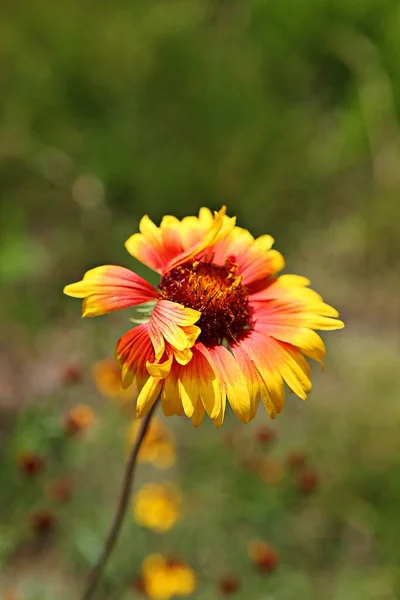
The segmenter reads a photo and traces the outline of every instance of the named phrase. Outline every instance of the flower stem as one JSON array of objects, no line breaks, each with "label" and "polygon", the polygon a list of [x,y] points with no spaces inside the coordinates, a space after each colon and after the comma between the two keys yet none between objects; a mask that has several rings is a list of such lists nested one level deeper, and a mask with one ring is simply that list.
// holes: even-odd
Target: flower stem
[{"label": "flower stem", "polygon": [[95,590],[106,565],[117,541],[129,502],[138,454],[156,408],[158,401],[156,401],[143,419],[141,425],[136,441],[132,448],[126,467],[123,479],[119,500],[113,521],[107,537],[104,543],[102,551],[97,561],[90,571],[87,578],[83,594],[82,593],[81,600],[89,600],[92,596]]}]

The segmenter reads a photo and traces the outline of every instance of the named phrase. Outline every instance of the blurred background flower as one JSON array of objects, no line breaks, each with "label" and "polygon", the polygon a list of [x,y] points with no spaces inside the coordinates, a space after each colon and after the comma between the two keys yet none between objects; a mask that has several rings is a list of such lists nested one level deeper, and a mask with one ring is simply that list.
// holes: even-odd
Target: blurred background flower
[{"label": "blurred background flower", "polygon": [[275,570],[279,563],[279,556],[276,549],[262,541],[255,540],[250,542],[248,549],[250,558],[259,571],[263,573],[269,573]]},{"label": "blurred background flower", "polygon": [[122,388],[121,381],[121,371],[114,359],[106,359],[101,361],[97,361],[93,367],[93,378],[98,391],[103,395],[109,398],[119,400],[123,402],[132,401],[136,398],[137,394],[136,386],[133,384],[126,389]]},{"label": "blurred background flower", "polygon": [[143,486],[136,494],[133,501],[133,515],[136,522],[140,525],[148,528],[158,533],[164,533],[170,530],[174,525],[180,516],[182,511],[182,498],[180,490],[174,485],[170,483],[154,484],[149,483]]},{"label": "blurred background flower", "polygon": [[70,409],[64,416],[64,427],[65,433],[69,436],[74,436],[88,429],[93,425],[95,418],[92,408],[83,404],[77,404]]},{"label": "blurred background flower", "polygon": [[226,596],[230,596],[234,594],[239,590],[240,586],[240,582],[237,577],[231,575],[227,575],[220,578],[218,582],[219,592],[220,590],[221,595]]},{"label": "blurred background flower", "polygon": [[[151,422],[139,452],[138,459],[139,463],[150,463],[161,469],[166,469],[170,467],[175,463],[176,455],[174,440],[174,436],[170,429],[167,428],[159,418],[155,417]],[[138,435],[140,420],[134,420],[128,430],[127,443],[128,452],[134,443]]]},{"label": "blurred background flower", "polygon": [[174,597],[191,595],[195,591],[196,585],[196,577],[193,571],[189,566],[182,562],[162,556],[161,554],[153,553],[144,560],[142,566],[142,576],[143,588],[147,596],[151,600],[169,600]]},{"label": "blurred background flower", "polygon": [[44,470],[45,464],[45,460],[40,456],[32,452],[27,451],[20,454],[18,458],[18,461],[21,471],[25,473],[29,477],[35,477]]}]

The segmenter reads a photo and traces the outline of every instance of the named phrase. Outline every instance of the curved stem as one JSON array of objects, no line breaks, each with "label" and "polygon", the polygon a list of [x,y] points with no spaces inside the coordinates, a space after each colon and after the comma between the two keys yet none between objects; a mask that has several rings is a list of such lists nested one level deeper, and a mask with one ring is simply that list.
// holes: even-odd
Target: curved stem
[{"label": "curved stem", "polygon": [[92,596],[95,590],[106,565],[117,541],[129,502],[136,464],[138,454],[158,402],[156,401],[147,414],[143,418],[136,442],[133,447],[126,466],[119,499],[116,512],[110,529],[101,553],[97,561],[90,571],[87,578],[84,591],[80,600],[89,600]]}]

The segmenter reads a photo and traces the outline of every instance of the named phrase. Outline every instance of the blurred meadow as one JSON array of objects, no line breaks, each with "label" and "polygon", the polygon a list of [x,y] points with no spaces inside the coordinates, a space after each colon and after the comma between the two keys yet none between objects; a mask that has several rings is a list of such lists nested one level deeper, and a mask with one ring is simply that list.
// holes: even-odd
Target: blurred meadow
[{"label": "blurred meadow", "polygon": [[[400,600],[400,275],[400,71],[400,4],[395,0],[246,0],[156,0],[109,3],[71,0],[63,7],[47,0],[2,1],[0,12],[0,179],[1,213],[0,276],[0,599],[5,600],[69,600],[78,598],[87,571],[97,557],[115,509],[132,426],[134,393],[122,398],[111,372],[99,370],[98,361],[112,357],[116,339],[129,328],[129,311],[82,322],[78,303],[62,295],[63,286],[98,264],[122,264],[157,282],[153,275],[128,256],[123,245],[145,213],[158,223],[164,214],[194,215],[202,205],[217,210],[224,204],[253,235],[272,234],[286,259],[286,272],[304,274],[329,303],[338,308],[347,328],[323,337],[327,343],[326,371],[313,366],[313,392],[305,403],[289,393],[284,411],[272,422],[261,407],[254,423],[242,426],[230,412],[218,432],[209,421],[196,430],[187,419],[158,417],[167,439],[158,461],[152,453],[138,469],[134,495],[144,484],[170,482],[180,490],[176,521],[169,531],[153,531],[130,512],[120,540],[98,590],[98,600],[145,598],[138,581],[144,558],[157,551],[189,565],[198,578],[192,598],[207,600],[227,596],[241,600]],[[259,561],[253,547],[257,540],[267,544]]]}]

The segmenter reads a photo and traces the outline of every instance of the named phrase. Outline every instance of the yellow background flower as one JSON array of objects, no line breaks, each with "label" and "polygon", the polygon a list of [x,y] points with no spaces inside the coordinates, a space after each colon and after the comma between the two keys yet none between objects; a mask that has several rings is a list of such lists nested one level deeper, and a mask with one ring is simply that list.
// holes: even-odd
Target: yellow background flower
[{"label": "yellow background flower", "polygon": [[136,522],[140,525],[148,528],[160,533],[166,532],[172,528],[180,516],[182,507],[182,499],[180,491],[171,483],[165,484],[147,484],[141,488],[134,498],[133,505],[133,515]]},{"label": "yellow background flower", "polygon": [[114,359],[108,358],[95,363],[92,370],[93,379],[98,390],[103,396],[114,399],[119,399],[128,401],[136,398],[137,394],[137,387],[135,383],[125,389],[121,386],[121,370]]},{"label": "yellow background flower", "polygon": [[196,587],[196,576],[192,569],[187,565],[178,561],[170,560],[160,554],[151,554],[143,561],[142,568],[142,577],[144,590],[147,596],[152,600],[168,600],[176,596],[186,596],[192,594]]},{"label": "yellow background flower", "polygon": [[[176,455],[173,436],[170,430],[166,428],[162,422],[157,417],[153,417],[146,435],[139,452],[138,459],[139,463],[151,463],[158,468],[163,469],[169,468],[175,463]],[[127,439],[128,453],[138,434],[140,420],[135,420],[130,427],[128,432]]]}]

